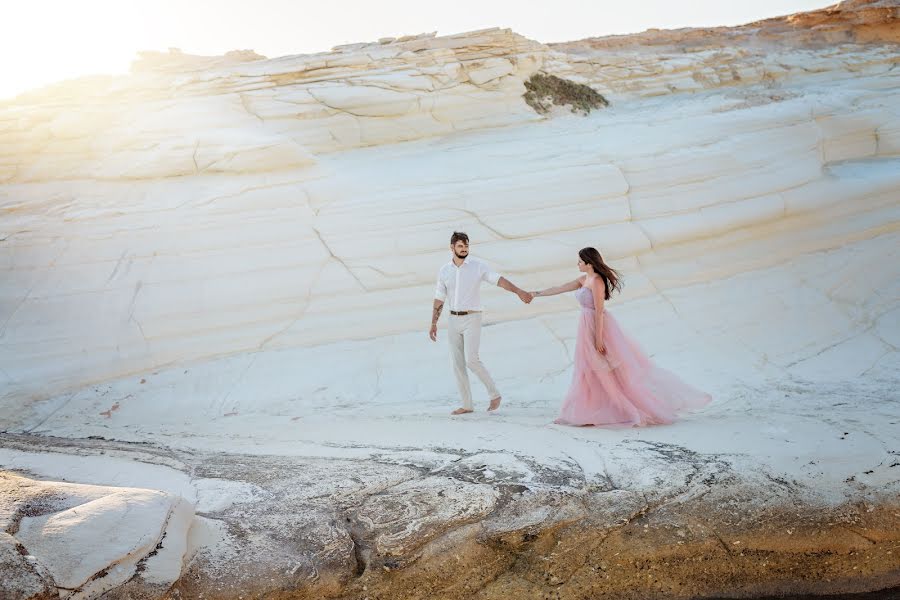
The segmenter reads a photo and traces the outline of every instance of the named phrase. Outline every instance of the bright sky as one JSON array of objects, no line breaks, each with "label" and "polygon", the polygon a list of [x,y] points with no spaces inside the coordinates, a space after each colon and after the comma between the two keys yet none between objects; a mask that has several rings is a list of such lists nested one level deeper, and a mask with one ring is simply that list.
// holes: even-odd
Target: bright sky
[{"label": "bright sky", "polygon": [[138,50],[162,50],[175,46],[190,54],[218,55],[232,49],[251,49],[269,57],[324,51],[336,45],[434,31],[443,35],[491,27],[506,27],[540,42],[566,41],[601,35],[638,32],[650,28],[670,28],[742,24],[759,19],[819,8],[832,3],[827,0],[755,0],[749,3],[730,0],[693,0],[687,3],[670,0],[453,0],[442,2],[416,0],[9,0],[3,3],[0,25],[0,56],[4,57],[0,80],[0,98],[6,98],[35,87],[77,76],[106,73],[125,73]]}]

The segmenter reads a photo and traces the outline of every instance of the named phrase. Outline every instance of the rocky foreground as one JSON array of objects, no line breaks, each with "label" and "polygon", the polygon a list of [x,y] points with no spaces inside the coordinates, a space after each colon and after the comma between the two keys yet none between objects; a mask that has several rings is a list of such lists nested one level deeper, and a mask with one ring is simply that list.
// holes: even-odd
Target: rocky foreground
[{"label": "rocky foreground", "polygon": [[[340,47],[328,53],[267,59],[247,50],[214,57],[144,53],[128,77],[90,77],[26,94],[0,106],[0,565],[0,598],[635,598],[741,597],[876,590],[900,586],[900,67],[897,1],[847,1],[826,9],[732,28],[648,32],[547,46],[500,28],[445,37],[422,35]],[[477,253],[518,284],[533,290],[572,279],[578,248],[594,244],[625,276],[625,294],[609,307],[657,361],[715,396],[713,404],[671,426],[622,431],[558,427],[551,422],[569,382],[576,319],[572,298],[539,299],[527,307],[498,290],[484,290],[488,312],[481,355],[505,393],[502,412],[450,419],[456,399],[445,343],[426,340],[433,280],[452,229],[467,230]]]}]

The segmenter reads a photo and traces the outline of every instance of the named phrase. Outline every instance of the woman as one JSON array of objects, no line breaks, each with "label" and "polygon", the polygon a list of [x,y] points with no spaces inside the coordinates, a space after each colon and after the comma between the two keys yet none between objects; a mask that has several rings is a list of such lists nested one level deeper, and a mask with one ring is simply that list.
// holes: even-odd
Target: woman
[{"label": "woman", "polygon": [[634,341],[623,332],[614,318],[603,306],[613,292],[621,288],[620,275],[606,264],[595,248],[584,248],[579,253],[578,267],[585,275],[567,284],[533,293],[537,298],[573,291],[582,307],[575,348],[573,379],[556,423],[574,425],[629,426],[672,423],[678,410],[702,407],[711,401],[710,396],[684,383],[673,374],[654,365]]}]

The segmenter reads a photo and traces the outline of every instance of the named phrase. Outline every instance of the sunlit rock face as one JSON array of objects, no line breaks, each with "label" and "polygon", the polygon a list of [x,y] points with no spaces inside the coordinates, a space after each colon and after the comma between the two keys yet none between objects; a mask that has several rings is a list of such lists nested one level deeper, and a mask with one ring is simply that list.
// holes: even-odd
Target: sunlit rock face
[{"label": "sunlit rock face", "polygon": [[[865,590],[899,584],[897,531],[900,308],[900,106],[896,1],[857,2],[734,28],[664,31],[545,45],[500,28],[443,37],[424,35],[343,46],[326,53],[268,59],[244,50],[217,57],[145,52],[127,77],[92,77],[29,93],[0,106],[0,466],[20,472],[0,481],[0,510],[8,537],[0,539],[0,571],[23,598],[68,588],[79,598],[104,593],[224,597],[281,592],[315,597],[500,598],[557,593],[564,599],[630,591],[675,597]],[[458,401],[442,329],[436,345],[427,340],[434,280],[453,230],[468,231],[474,252],[523,289],[539,289],[575,279],[578,249],[594,245],[625,277],[625,291],[608,306],[655,360],[713,395],[714,404],[672,426],[622,432],[550,426],[570,380],[577,307],[570,295],[537,300],[527,307],[502,290],[486,287],[482,357],[505,395],[500,414],[448,419]],[[62,552],[110,532],[118,535],[105,553]],[[564,93],[534,83],[552,75],[564,83]],[[598,93],[606,102],[578,109]]]},{"label": "sunlit rock face", "polygon": [[[739,263],[713,267],[710,248],[737,235],[758,240],[791,227],[811,236],[830,210],[846,216],[895,209],[900,142],[894,44],[807,47],[720,43],[743,37],[719,32],[702,49],[573,43],[554,50],[502,29],[445,37],[424,36],[342,47],[325,54],[243,62],[247,53],[212,65],[177,54],[146,64],[130,77],[83,87],[71,85],[31,94],[0,112],[4,276],[3,367],[9,386],[39,394],[178,362],[239,352],[310,345],[420,330],[432,280],[453,228],[469,231],[479,253],[523,285],[536,287],[570,277],[576,250],[592,244],[623,267],[633,296],[776,263],[801,251],[842,246],[839,237],[801,248],[796,235],[780,236],[764,254],[748,246]],[[525,80],[542,69],[598,90],[613,103],[583,118],[560,108],[544,118],[522,101]],[[490,307],[496,319],[523,318],[564,305],[549,302],[527,309],[497,300]],[[688,242],[697,250],[679,250],[664,280],[649,270]]]}]

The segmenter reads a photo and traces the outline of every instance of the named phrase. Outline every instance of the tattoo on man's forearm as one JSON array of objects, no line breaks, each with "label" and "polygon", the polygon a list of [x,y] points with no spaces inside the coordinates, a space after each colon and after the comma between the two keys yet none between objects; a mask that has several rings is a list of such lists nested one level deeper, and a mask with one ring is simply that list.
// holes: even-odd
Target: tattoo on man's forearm
[{"label": "tattoo on man's forearm", "polygon": [[439,319],[440,316],[443,308],[443,304],[440,305],[433,308],[433,319],[431,323],[436,324]]}]

